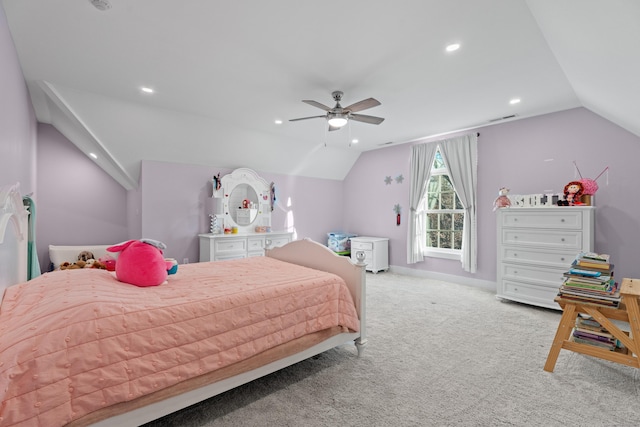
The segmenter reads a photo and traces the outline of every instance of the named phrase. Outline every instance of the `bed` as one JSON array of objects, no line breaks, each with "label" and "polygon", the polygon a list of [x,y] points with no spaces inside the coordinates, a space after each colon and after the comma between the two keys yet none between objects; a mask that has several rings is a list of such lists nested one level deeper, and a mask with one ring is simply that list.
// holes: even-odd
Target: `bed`
[{"label": "bed", "polygon": [[0,291],[3,296],[0,310],[0,425],[68,425],[72,426],[101,425],[136,426],[181,409],[340,345],[354,343],[360,356],[366,342],[365,325],[365,274],[363,265],[355,265],[347,258],[338,256],[321,244],[307,240],[294,241],[285,246],[266,251],[266,256],[237,260],[180,265],[177,273],[159,287],[141,288],[118,282],[112,272],[96,269],[52,271],[26,283],[26,226],[28,214],[22,205],[18,186],[0,190]]}]

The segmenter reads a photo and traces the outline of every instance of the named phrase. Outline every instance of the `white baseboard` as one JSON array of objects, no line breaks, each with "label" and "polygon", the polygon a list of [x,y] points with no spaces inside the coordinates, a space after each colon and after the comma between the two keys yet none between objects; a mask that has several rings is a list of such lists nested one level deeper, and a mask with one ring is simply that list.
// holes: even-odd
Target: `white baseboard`
[{"label": "white baseboard", "polygon": [[467,277],[422,270],[415,269],[397,266],[390,266],[389,271],[393,273],[407,275],[409,276],[422,277],[429,279],[455,283],[480,288],[491,291],[495,293],[497,288],[497,283],[495,282]]}]

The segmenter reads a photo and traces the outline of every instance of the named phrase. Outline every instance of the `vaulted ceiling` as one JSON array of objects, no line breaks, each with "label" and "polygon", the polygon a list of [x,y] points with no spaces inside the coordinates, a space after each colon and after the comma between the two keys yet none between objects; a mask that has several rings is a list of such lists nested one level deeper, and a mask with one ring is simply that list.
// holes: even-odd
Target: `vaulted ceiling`
[{"label": "vaulted ceiling", "polygon": [[[361,152],[421,138],[583,106],[640,136],[640,84],[640,61],[636,47],[640,39],[640,2],[633,0],[351,0],[347,1],[253,0],[230,1],[206,0],[99,0],[109,9],[100,11],[91,0],[1,0],[39,122],[52,124],[84,152],[97,154],[96,162],[126,188],[136,188],[142,159],[209,165],[218,168],[250,167],[259,171],[343,180]],[[343,90],[342,107],[373,96],[382,104],[358,113],[386,118],[379,126],[351,120],[343,129],[329,132],[324,118],[292,122],[288,119],[325,114],[322,110],[301,101],[310,99],[333,108],[332,91]],[[461,47],[450,53],[444,49],[455,42]],[[143,86],[154,89],[152,94],[140,91]]]}]

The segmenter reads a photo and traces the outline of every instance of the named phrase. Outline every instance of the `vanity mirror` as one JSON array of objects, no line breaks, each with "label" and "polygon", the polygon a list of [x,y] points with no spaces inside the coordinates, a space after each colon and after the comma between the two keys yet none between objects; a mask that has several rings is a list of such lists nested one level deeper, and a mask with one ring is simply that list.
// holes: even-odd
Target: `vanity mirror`
[{"label": "vanity mirror", "polygon": [[223,216],[225,228],[237,227],[238,231],[242,232],[253,231],[255,227],[271,227],[270,185],[254,171],[247,168],[240,168],[222,177],[221,182],[222,197],[221,204],[222,212],[218,212]]},{"label": "vanity mirror", "polygon": [[[273,184],[270,185],[253,170],[246,168],[239,168],[221,178],[219,174],[212,178],[213,189],[212,196],[216,201],[214,209],[216,213],[211,215],[211,233],[199,234],[200,256],[200,262],[216,261],[243,258],[257,256],[263,256],[266,248],[273,248],[285,245],[293,239],[293,231],[271,231],[271,216],[273,205],[275,201],[275,188]],[[221,232],[226,229],[226,233]]]}]

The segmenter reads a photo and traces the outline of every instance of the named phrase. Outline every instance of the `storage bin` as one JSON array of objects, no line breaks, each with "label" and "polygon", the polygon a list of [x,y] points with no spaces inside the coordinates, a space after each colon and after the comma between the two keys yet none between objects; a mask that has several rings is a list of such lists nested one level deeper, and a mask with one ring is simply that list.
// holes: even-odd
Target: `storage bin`
[{"label": "storage bin", "polygon": [[353,234],[338,232],[328,233],[328,242],[327,246],[333,251],[339,254],[350,254],[351,243],[350,240],[353,237],[357,237],[357,235]]}]

